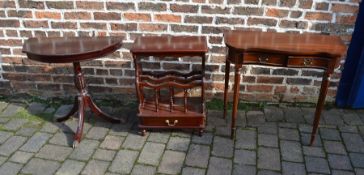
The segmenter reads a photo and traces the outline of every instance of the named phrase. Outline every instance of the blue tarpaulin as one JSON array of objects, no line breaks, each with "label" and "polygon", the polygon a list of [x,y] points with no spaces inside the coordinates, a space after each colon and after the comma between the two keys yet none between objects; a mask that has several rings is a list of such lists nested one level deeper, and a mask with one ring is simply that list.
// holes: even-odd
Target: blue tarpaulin
[{"label": "blue tarpaulin", "polygon": [[353,33],[351,42],[347,53],[347,57],[345,61],[344,67],[337,94],[336,101],[337,106],[341,107],[358,108],[364,108],[364,48],[364,3],[360,3],[359,11],[355,25],[355,28]]}]

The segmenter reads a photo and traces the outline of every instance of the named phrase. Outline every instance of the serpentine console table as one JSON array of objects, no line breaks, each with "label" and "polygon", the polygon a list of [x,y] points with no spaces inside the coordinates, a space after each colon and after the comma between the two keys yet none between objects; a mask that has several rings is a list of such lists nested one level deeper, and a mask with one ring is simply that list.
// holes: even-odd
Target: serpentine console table
[{"label": "serpentine console table", "polygon": [[282,33],[247,31],[229,31],[224,34],[225,43],[228,48],[228,54],[226,59],[225,74],[224,103],[224,119],[227,114],[227,100],[230,64],[235,64],[235,73],[233,89],[234,93],[233,98],[232,121],[231,126],[231,137],[233,140],[235,133],[235,122],[237,115],[237,110],[239,98],[240,76],[242,65],[249,64],[273,66],[299,68],[307,68],[324,69],[323,80],[321,85],[320,92],[314,118],[310,142],[311,146],[316,134],[328,87],[330,78],[341,58],[345,52],[346,48],[338,36],[332,36],[316,34],[304,34]]},{"label": "serpentine console table", "polygon": [[74,106],[68,114],[55,120],[59,122],[65,121],[78,111],[78,126],[74,138],[73,147],[76,147],[80,143],[83,130],[85,108],[88,107],[98,116],[111,122],[115,123],[126,122],[122,119],[114,118],[103,112],[98,108],[89,95],[82,71],[81,70],[80,61],[90,60],[104,56],[114,52],[121,47],[123,38],[121,37],[56,37],[52,38],[31,38],[26,41],[23,46],[23,52],[26,53],[28,58],[34,60],[46,63],[73,63],[74,73],[74,83],[79,93],[75,98]]}]

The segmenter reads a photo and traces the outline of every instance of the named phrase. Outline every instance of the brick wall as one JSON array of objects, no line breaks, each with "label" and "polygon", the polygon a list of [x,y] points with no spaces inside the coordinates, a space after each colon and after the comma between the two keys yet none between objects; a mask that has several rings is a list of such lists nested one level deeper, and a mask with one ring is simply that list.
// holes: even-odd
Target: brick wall
[{"label": "brick wall", "polygon": [[[91,1],[31,1],[20,0],[16,1],[0,1],[0,51],[2,56],[0,74],[0,87],[1,93],[13,93],[26,92],[41,95],[68,95],[74,92],[71,64],[45,64],[31,61],[21,52],[22,44],[28,37],[79,36],[120,35],[125,37],[124,47],[117,52],[104,58],[82,63],[91,93],[134,93],[134,69],[128,49],[136,36],[144,34],[159,35],[205,35],[208,39],[209,50],[206,76],[207,82],[207,92],[210,97],[221,97],[223,92],[225,48],[223,42],[222,34],[223,30],[236,29],[302,33],[306,32],[323,33],[340,36],[347,44],[350,40],[358,10],[359,0],[227,0],[165,0],[145,1],[133,0],[113,1],[109,0]],[[292,101],[311,102],[316,100],[321,79],[321,71],[315,70],[286,69],[269,67],[247,66],[243,69],[241,92],[243,100],[254,101]],[[171,60],[167,60],[160,63],[154,58],[148,58],[145,65],[149,68],[155,68],[159,70],[181,68],[191,69],[199,65],[192,60],[181,58],[178,63]],[[341,68],[338,68],[335,73],[329,91],[328,101],[333,101],[339,80]]]}]

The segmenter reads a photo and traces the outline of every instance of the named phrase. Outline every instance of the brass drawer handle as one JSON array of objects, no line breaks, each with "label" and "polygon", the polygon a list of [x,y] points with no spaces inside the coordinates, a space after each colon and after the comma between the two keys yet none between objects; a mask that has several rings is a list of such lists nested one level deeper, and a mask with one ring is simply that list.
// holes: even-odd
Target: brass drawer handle
[{"label": "brass drawer handle", "polygon": [[175,126],[178,122],[178,120],[174,120],[173,125],[172,122],[171,124],[169,120],[165,120],[165,123],[169,126]]},{"label": "brass drawer handle", "polygon": [[266,58],[258,57],[258,59],[260,63],[264,63],[269,61],[269,58]]},{"label": "brass drawer handle", "polygon": [[303,62],[304,66],[308,66],[312,64],[312,60],[310,59],[305,58]]}]

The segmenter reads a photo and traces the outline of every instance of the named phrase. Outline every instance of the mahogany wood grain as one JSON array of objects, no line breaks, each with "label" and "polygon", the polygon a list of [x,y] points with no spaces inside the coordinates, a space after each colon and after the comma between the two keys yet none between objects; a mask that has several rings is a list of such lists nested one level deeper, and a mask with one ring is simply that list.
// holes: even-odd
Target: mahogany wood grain
[{"label": "mahogany wood grain", "polygon": [[28,58],[42,62],[51,63],[68,63],[89,60],[101,57],[112,53],[121,47],[122,43],[123,37],[50,37],[48,38],[30,38],[24,43],[22,51],[27,54]]},{"label": "mahogany wood grain", "polygon": [[320,94],[316,108],[311,136],[310,145],[312,145],[316,134],[328,87],[330,77],[346,50],[346,47],[338,36],[332,36],[316,34],[272,33],[272,32],[240,31],[235,30],[224,33],[224,39],[225,43],[228,48],[228,54],[226,59],[225,76],[224,101],[224,119],[227,114],[227,103],[228,85],[229,79],[230,63],[235,64],[235,74],[233,90],[234,91],[231,128],[231,138],[234,138],[235,130],[235,122],[237,115],[237,110],[239,98],[240,82],[240,69],[243,64],[249,64],[273,66],[283,67],[308,68],[323,69],[324,71],[323,81],[320,90]]},{"label": "mahogany wood grain", "polygon": [[290,56],[296,55],[303,56],[301,55],[310,56],[319,56],[336,59],[334,58],[341,57],[346,50],[346,48],[339,36],[334,36],[306,33],[303,34],[289,33],[261,32],[257,31],[246,31],[232,30],[224,33],[224,37],[225,43],[228,48],[232,48],[237,49],[241,51],[241,53],[246,52],[255,52],[275,54],[292,55]]},{"label": "mahogany wood grain", "polygon": [[[138,112],[138,116],[140,120],[139,127],[142,131],[143,136],[146,129],[157,128],[187,128],[198,129],[201,135],[205,125],[206,115],[204,101],[204,82],[205,60],[205,55],[208,49],[206,43],[206,38],[197,36],[147,36],[145,37],[139,37],[135,40],[131,50],[133,57],[135,67],[136,83],[136,89],[139,103]],[[154,56],[162,60],[166,57],[173,57],[196,56],[201,58],[201,70],[194,70],[188,73],[183,73],[176,70],[160,72],[143,71],[140,61],[141,57]],[[196,102],[193,97],[188,97],[188,90],[195,87],[201,88],[201,95]],[[148,99],[144,93],[144,88],[149,88],[154,89],[154,95],[153,99]],[[175,97],[174,89],[179,89],[183,90],[183,97]],[[170,91],[165,97],[159,92],[164,89]]]},{"label": "mahogany wood grain", "polygon": [[47,63],[73,63],[74,73],[74,84],[79,93],[75,98],[75,100],[72,110],[66,115],[55,120],[61,122],[68,119],[78,111],[78,126],[74,138],[73,147],[76,147],[80,143],[83,131],[84,121],[84,113],[86,108],[89,107],[93,113],[102,118],[114,123],[126,122],[122,119],[114,118],[103,112],[100,109],[93,101],[88,92],[83,73],[80,65],[80,61],[95,59],[109,54],[120,48],[122,43],[123,38],[119,37],[57,37],[53,38],[31,38],[26,41],[23,46],[23,52],[27,54],[28,58],[34,60]]}]

